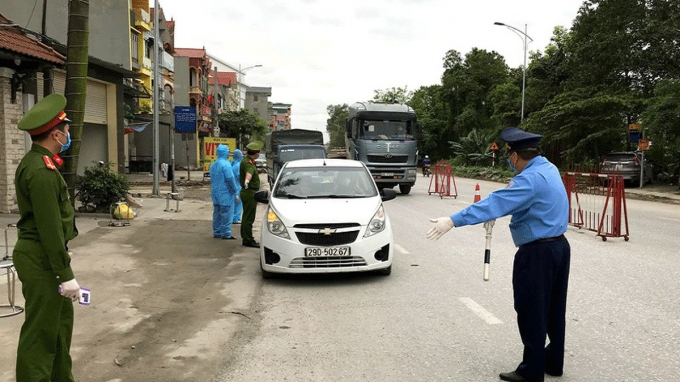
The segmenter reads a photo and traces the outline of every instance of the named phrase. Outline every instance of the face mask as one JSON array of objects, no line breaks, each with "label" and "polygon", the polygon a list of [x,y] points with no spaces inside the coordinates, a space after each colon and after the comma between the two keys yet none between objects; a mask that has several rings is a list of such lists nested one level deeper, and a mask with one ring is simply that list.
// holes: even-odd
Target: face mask
[{"label": "face mask", "polygon": [[60,140],[56,140],[60,143],[61,146],[61,148],[60,153],[65,151],[69,149],[71,144],[71,141],[70,132],[67,134],[62,133],[64,132],[58,132],[61,134],[66,136],[67,137],[67,141],[65,144],[61,144],[62,143],[58,141]]},{"label": "face mask", "polygon": [[517,171],[515,167],[513,165],[510,160],[510,157],[509,159],[508,157],[507,162],[510,168],[513,172],[514,173],[518,172]]}]

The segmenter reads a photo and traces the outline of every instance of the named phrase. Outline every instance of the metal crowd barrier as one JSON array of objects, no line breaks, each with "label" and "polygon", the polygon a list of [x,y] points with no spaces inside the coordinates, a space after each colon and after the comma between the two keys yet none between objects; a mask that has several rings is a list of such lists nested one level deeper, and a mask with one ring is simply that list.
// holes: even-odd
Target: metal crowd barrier
[{"label": "metal crowd barrier", "polygon": [[593,231],[605,241],[609,237],[623,237],[625,241],[629,241],[629,233],[623,176],[615,174],[605,174],[586,172],[570,172],[563,173],[563,182],[569,198],[569,225]]},{"label": "metal crowd barrier", "polygon": [[[435,164],[433,173],[431,177],[428,192],[429,195],[436,194],[443,198],[444,196],[449,197],[457,198],[458,194],[453,171],[451,165],[444,161],[440,161]],[[453,184],[453,195],[451,192],[451,184]],[[434,188],[432,187],[434,182]]]}]

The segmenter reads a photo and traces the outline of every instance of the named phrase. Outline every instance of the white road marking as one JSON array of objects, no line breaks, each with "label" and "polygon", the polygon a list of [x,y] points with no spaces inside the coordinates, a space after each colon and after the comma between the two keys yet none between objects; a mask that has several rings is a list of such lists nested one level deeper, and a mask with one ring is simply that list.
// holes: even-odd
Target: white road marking
[{"label": "white road marking", "polygon": [[497,318],[491,313],[478,304],[470,298],[466,297],[462,297],[458,299],[463,303],[478,316],[482,319],[488,324],[492,325],[497,324],[502,324],[502,321]]},{"label": "white road marking", "polygon": [[472,204],[470,202],[466,202],[461,200],[458,201],[465,204]]},{"label": "white road marking", "polygon": [[679,219],[667,218],[663,217],[659,217],[659,219],[667,220],[671,221],[680,222],[680,220]]},{"label": "white road marking", "polygon": [[394,244],[395,248],[403,254],[409,254],[409,252],[404,248],[398,244]]}]

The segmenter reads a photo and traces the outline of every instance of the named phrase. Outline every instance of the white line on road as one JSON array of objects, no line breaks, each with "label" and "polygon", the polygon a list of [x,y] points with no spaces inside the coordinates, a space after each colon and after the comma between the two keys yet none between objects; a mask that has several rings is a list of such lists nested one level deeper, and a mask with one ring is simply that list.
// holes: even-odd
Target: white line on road
[{"label": "white line on road", "polygon": [[395,244],[395,248],[403,254],[409,254],[409,252],[404,248],[398,244]]},{"label": "white line on road", "polygon": [[458,299],[463,303],[478,316],[483,319],[486,323],[491,325],[498,324],[502,324],[502,321],[497,318],[491,313],[478,304],[470,298],[466,297],[462,297]]},{"label": "white line on road", "polygon": [[659,217],[659,219],[667,220],[671,221],[680,222],[680,220],[679,219],[667,218],[663,217]]},{"label": "white line on road", "polygon": [[466,204],[472,204],[469,202],[467,202],[459,200],[459,202]]}]

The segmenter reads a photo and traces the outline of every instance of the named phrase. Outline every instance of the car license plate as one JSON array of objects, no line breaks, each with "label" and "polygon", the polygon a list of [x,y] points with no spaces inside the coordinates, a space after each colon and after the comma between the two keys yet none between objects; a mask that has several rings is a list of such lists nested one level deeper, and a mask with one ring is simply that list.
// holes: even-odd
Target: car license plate
[{"label": "car license plate", "polygon": [[394,173],[383,173],[380,175],[385,176],[394,176]]},{"label": "car license plate", "polygon": [[350,247],[346,246],[340,247],[311,247],[305,248],[305,257],[315,257],[338,256],[350,256]]}]

